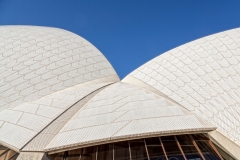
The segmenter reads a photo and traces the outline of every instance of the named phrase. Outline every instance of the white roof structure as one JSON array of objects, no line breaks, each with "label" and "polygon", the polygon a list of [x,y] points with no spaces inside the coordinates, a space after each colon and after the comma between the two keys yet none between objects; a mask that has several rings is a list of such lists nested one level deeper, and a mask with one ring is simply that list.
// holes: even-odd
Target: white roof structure
[{"label": "white roof structure", "polygon": [[240,29],[230,30],[199,39],[176,48],[165,53],[150,61],[134,71],[120,82],[119,78],[111,65],[98,49],[83,38],[70,32],[60,29],[45,27],[23,26],[1,26],[0,32],[0,144],[18,152],[40,152],[55,153],[70,149],[126,140],[149,137],[182,134],[209,133],[213,131],[222,134],[239,149],[231,154],[239,153],[240,149],[240,58]]},{"label": "white roof structure", "polygon": [[67,109],[82,98],[94,91],[108,84],[119,81],[118,77],[111,65],[103,55],[90,43],[81,37],[70,32],[60,29],[45,27],[21,26],[2,26],[0,29],[0,103],[0,143],[18,151],[40,131]]},{"label": "white roof structure", "polygon": [[77,146],[86,145],[106,142],[116,141],[149,136],[160,135],[175,133],[187,133],[206,132],[216,129],[213,125],[207,123],[180,106],[173,103],[160,96],[153,93],[126,83],[120,82],[107,87],[86,103],[82,109],[77,112],[59,132],[53,139],[45,149],[47,151],[51,151],[63,148],[69,148]]},{"label": "white roof structure", "polygon": [[21,26],[2,26],[0,29],[0,76],[1,80],[0,83],[0,110],[16,106],[24,102],[35,100],[49,94],[86,82],[102,78],[106,81],[119,81],[118,77],[111,65],[102,54],[102,53],[86,40],[79,36],[70,32],[60,29],[45,27]]},{"label": "white roof structure", "polygon": [[199,116],[208,122],[216,126],[218,131],[239,146],[240,146],[240,29],[238,28],[215,34],[193,41],[171,50],[153,59],[137,69],[127,76],[123,81],[129,83],[138,84],[158,94],[163,94],[185,108],[189,111]]}]

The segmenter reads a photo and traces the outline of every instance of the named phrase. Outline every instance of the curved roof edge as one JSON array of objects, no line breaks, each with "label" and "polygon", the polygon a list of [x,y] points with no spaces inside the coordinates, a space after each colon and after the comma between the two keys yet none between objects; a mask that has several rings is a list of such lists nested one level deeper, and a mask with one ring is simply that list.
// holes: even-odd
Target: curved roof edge
[{"label": "curved roof edge", "polygon": [[[65,111],[74,103],[87,94],[92,90],[98,89],[102,85],[118,82],[120,81],[118,76],[114,69],[103,54],[93,45],[85,39],[71,32],[59,28],[36,26],[0,26],[0,62],[1,66],[0,79],[4,80],[0,82],[0,143],[17,151],[36,135],[39,131],[50,123],[58,115]],[[54,101],[63,95],[70,99],[59,99],[59,103]],[[76,92],[75,98],[70,92]]]},{"label": "curved roof edge", "polygon": [[1,67],[0,78],[2,79],[0,87],[0,111],[7,108],[16,106],[22,103],[32,101],[57,91],[96,79],[111,76],[115,76],[116,81],[119,81],[119,77],[112,66],[103,54],[93,45],[85,39],[74,33],[61,29],[49,27],[29,26],[16,26],[0,26],[1,35],[0,36],[0,61]]},{"label": "curved roof edge", "polygon": [[191,112],[203,118],[203,119],[216,126],[218,131],[225,136],[231,141],[240,147],[240,130],[238,129],[240,124],[240,98],[239,94],[240,82],[240,28],[236,28],[201,38],[185,44],[168,51],[149,61],[125,77],[122,81],[131,84],[135,84],[135,80],[140,81],[142,86],[160,95],[164,95],[184,107]]},{"label": "curved roof edge", "polygon": [[[89,82],[86,84],[82,84],[62,90],[44,97],[32,102],[22,104],[22,105],[15,107],[11,109],[7,109],[1,112],[2,114],[6,114],[4,125],[0,129],[0,143],[7,147],[19,152],[22,148],[24,146],[34,140],[36,136],[38,136],[44,128],[51,124],[59,117],[75,105],[78,101],[82,101],[86,103],[86,102],[82,100],[84,97],[114,82],[108,82],[96,84],[92,84]],[[13,122],[14,118],[15,119],[19,117],[15,115],[21,115],[17,122]],[[43,140],[38,146],[43,143]],[[103,81],[102,79],[98,82]]]},{"label": "curved roof edge", "polygon": [[68,148],[80,147],[84,146],[110,142],[115,141],[123,141],[127,139],[133,139],[158,135],[164,135],[186,133],[193,133],[208,132],[216,129],[216,127],[199,118],[182,107],[154,93],[142,88],[129,84],[121,82],[118,82],[107,87],[101,91],[83,106],[65,125],[51,141],[45,149],[46,152],[53,152]]}]

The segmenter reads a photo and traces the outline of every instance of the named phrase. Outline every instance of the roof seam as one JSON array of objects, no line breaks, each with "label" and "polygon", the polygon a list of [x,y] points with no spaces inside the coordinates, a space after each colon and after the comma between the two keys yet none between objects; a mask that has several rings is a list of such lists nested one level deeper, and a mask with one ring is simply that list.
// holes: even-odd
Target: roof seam
[{"label": "roof seam", "polygon": [[18,150],[21,150],[26,146],[35,138],[41,133],[45,130],[43,129],[45,129],[49,126],[55,121],[62,115],[75,105],[80,101],[89,95],[96,91],[100,90],[100,89],[112,84],[111,82],[110,84],[108,84],[102,87],[97,89],[97,90],[91,92],[76,102],[66,109],[60,114],[56,117],[47,125],[38,132],[37,133],[34,137],[33,137]]},{"label": "roof seam", "polygon": [[[103,124],[94,125],[83,127],[70,130],[59,132],[62,133],[63,133],[76,130],[87,128],[90,128],[98,126],[102,126],[107,125],[113,123],[125,122],[130,121],[140,120],[149,119],[154,119],[166,117],[175,117],[173,118],[177,117],[192,116],[196,116],[195,114],[191,113],[192,114],[184,115],[172,115],[157,117],[155,117],[141,118],[130,120],[124,120],[111,122]],[[210,124],[211,126],[215,126],[211,124]],[[196,118],[199,120],[199,117]],[[209,126],[209,123],[207,123],[208,124]]]}]

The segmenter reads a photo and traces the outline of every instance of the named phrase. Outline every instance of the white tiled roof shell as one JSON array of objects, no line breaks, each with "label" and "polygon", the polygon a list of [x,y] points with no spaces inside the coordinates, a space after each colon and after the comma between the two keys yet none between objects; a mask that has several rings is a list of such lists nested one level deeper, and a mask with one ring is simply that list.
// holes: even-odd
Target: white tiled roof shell
[{"label": "white tiled roof shell", "polygon": [[91,44],[80,36],[61,29],[45,27],[25,26],[1,26],[0,29],[0,111],[7,108],[16,106],[24,102],[32,101],[47,95],[66,88],[89,81],[101,78],[107,78],[104,80],[109,81],[107,77],[111,77],[111,80],[119,81],[119,79],[111,65],[99,50],[98,50]]},{"label": "white tiled roof shell", "polygon": [[118,77],[111,65],[103,55],[91,44],[80,36],[61,29],[45,27],[25,26],[1,26],[0,29],[0,143],[15,150],[19,150],[39,132],[52,121],[75,103],[92,92],[113,82],[119,81]]},{"label": "white tiled roof shell", "polygon": [[230,139],[237,144],[240,145],[240,29],[238,28],[219,33],[202,38],[191,42],[171,50],[155,58],[134,71],[122,81],[132,83],[131,77],[135,78],[154,88],[172,99],[193,113],[195,113],[216,126],[218,131]]},{"label": "white tiled roof shell", "polygon": [[99,83],[101,84],[85,85],[87,86],[78,85],[59,91],[43,97],[37,100],[30,102],[26,102],[16,107],[6,109],[0,112],[0,123],[1,121],[0,130],[0,144],[2,144],[17,151],[21,149],[25,145],[33,138],[43,129],[48,125],[69,108],[84,97],[90,94],[96,90],[109,84],[110,83]]},{"label": "white tiled roof shell", "polygon": [[214,126],[202,120],[182,107],[169,101],[162,97],[156,94],[129,84],[121,82],[118,82],[107,87],[100,92],[84,105],[66,124],[52,140],[46,148],[46,151],[53,151],[65,148],[74,147],[79,147],[85,145],[96,145],[96,143],[106,143],[106,142],[122,140],[130,138],[135,138],[143,136],[149,136],[179,133],[203,132],[206,131],[215,130]]}]

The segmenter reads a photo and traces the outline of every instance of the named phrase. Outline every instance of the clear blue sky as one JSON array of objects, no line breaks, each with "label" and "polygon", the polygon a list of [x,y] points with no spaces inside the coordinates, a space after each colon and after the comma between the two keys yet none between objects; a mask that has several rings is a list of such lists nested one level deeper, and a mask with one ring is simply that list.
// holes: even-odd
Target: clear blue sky
[{"label": "clear blue sky", "polygon": [[97,47],[107,58],[113,66],[121,78],[125,77],[129,73],[144,63],[166,51],[185,43],[204,36],[226,30],[234,28],[240,27],[240,1],[226,0],[165,0],[73,0],[0,0],[0,25],[32,25],[49,26],[61,28],[71,31],[85,38]]}]

